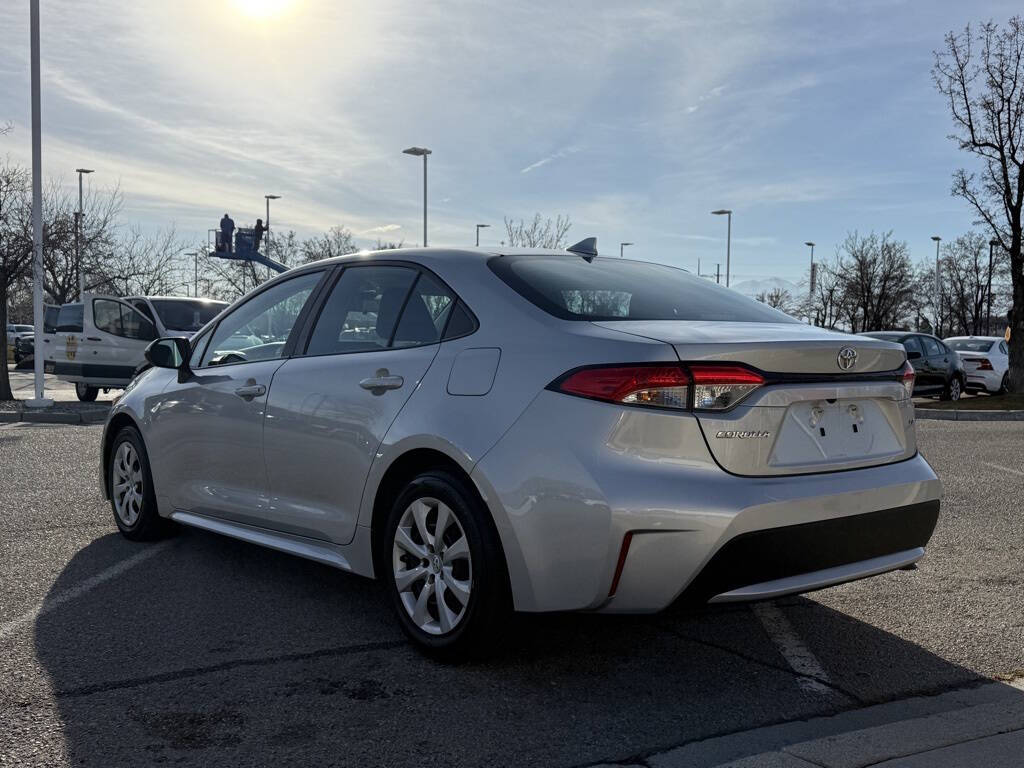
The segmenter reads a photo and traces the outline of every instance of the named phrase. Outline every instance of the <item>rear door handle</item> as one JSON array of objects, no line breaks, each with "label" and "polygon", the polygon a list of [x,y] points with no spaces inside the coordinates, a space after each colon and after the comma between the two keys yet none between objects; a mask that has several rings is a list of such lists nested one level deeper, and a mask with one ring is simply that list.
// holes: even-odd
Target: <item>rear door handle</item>
[{"label": "rear door handle", "polygon": [[367,390],[390,390],[397,389],[403,386],[404,382],[404,377],[397,375],[391,375],[387,369],[379,369],[374,377],[366,378],[359,382],[360,387]]},{"label": "rear door handle", "polygon": [[259,384],[252,384],[244,386],[235,389],[235,394],[244,399],[249,400],[264,395],[266,392],[266,386]]}]

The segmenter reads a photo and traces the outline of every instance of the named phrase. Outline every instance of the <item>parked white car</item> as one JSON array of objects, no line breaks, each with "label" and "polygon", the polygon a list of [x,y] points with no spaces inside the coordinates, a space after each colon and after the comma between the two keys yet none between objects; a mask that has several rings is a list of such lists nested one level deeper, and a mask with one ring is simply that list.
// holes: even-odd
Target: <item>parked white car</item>
[{"label": "parked white car", "polygon": [[943,341],[959,355],[963,363],[966,376],[966,390],[982,390],[992,394],[1000,394],[1006,391],[1008,384],[1008,345],[1002,337],[986,336],[949,337]]},{"label": "parked white car", "polygon": [[126,386],[145,362],[144,352],[149,343],[158,337],[190,337],[215,317],[228,305],[224,302],[198,298],[136,296],[124,298],[87,294],[84,302],[65,304],[60,308],[54,342],[47,354],[47,370],[76,385],[76,394],[81,401],[94,401],[100,390],[118,389]]}]

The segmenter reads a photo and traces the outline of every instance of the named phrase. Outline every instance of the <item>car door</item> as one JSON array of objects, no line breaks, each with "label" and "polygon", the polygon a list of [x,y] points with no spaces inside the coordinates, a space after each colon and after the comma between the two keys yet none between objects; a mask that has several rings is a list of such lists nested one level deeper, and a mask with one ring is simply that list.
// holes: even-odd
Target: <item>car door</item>
[{"label": "car door", "polygon": [[435,277],[411,266],[367,264],[345,268],[330,291],[310,332],[304,353],[286,361],[272,382],[265,432],[265,455],[273,500],[271,526],[281,531],[346,544],[353,538],[365,481],[383,437],[435,358],[444,325],[454,303],[454,294]]},{"label": "car door", "polygon": [[[148,408],[152,419],[147,443],[153,459],[154,484],[172,508],[253,525],[262,525],[268,508],[267,478],[263,457],[263,426],[267,396],[274,374],[290,353],[311,301],[326,271],[321,268],[275,282],[249,297],[196,342],[190,364],[191,371],[184,381],[172,380]],[[252,337],[257,329],[271,341],[256,338],[257,344],[242,347],[231,340]]]},{"label": "car door", "polygon": [[106,382],[127,384],[133,377],[136,370],[145,360],[144,354],[146,347],[158,336],[154,324],[130,304],[114,297],[93,297],[90,302],[90,310],[85,313],[83,334],[77,354],[82,364],[82,375],[96,382]]},{"label": "car door", "polygon": [[934,388],[944,388],[947,378],[947,370],[949,366],[949,354],[940,342],[929,336],[920,336],[925,352],[927,364],[929,385]]}]

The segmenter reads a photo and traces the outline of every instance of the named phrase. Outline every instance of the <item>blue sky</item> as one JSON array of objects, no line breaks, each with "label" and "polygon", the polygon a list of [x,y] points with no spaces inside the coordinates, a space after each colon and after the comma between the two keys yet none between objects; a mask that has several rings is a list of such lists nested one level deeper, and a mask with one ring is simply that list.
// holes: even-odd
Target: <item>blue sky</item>
[{"label": "blue sky", "polygon": [[[952,237],[971,227],[966,205],[949,195],[950,173],[966,161],[946,137],[951,128],[944,103],[930,83],[931,56],[945,32],[979,20],[1005,21],[1020,5],[1012,2],[550,2],[425,2],[421,0],[150,0],[42,1],[44,171],[72,186],[75,166],[94,167],[93,185],[120,184],[125,197],[125,220],[154,228],[174,224],[182,236],[200,240],[226,210],[242,225],[262,214],[264,193],[276,193],[272,224],[307,235],[343,223],[366,245],[381,237],[418,245],[421,235],[421,164],[400,151],[413,144],[430,147],[430,244],[472,245],[475,223],[490,223],[482,242],[501,240],[503,217],[568,214],[574,238],[597,235],[602,252],[617,253],[619,241],[634,241],[630,256],[711,271],[725,257],[725,221],[710,210],[733,208],[733,281],[776,276],[798,281],[806,271],[808,239],[828,256],[849,230],[894,230],[918,260],[931,254],[930,234]],[[29,163],[28,0],[0,6],[0,123],[13,120],[16,130],[0,140],[0,154]]]}]

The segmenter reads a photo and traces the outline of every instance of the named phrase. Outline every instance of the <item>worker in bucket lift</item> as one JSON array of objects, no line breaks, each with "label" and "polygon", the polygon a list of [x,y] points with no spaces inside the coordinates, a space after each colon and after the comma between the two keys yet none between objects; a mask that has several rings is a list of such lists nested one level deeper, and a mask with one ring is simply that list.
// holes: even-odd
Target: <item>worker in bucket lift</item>
[{"label": "worker in bucket lift", "polygon": [[233,251],[233,233],[235,229],[235,223],[226,212],[220,221],[221,241],[224,251],[230,255]]},{"label": "worker in bucket lift", "polygon": [[257,218],[255,226],[253,229],[253,247],[254,251],[259,252],[262,239],[267,229],[264,225],[261,218]]}]

